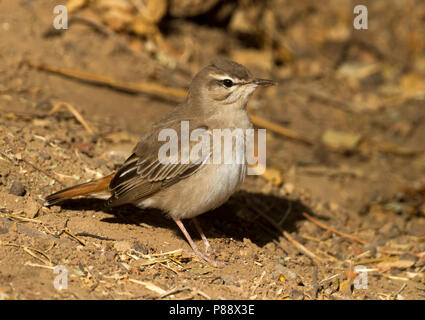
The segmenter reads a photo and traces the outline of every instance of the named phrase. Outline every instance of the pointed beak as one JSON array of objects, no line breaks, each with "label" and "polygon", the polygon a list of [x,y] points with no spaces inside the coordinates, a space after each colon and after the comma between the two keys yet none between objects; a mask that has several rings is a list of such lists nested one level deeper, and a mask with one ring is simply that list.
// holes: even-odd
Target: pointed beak
[{"label": "pointed beak", "polygon": [[276,85],[276,82],[272,80],[263,79],[257,78],[256,78],[251,82],[254,84],[258,86],[269,86]]}]

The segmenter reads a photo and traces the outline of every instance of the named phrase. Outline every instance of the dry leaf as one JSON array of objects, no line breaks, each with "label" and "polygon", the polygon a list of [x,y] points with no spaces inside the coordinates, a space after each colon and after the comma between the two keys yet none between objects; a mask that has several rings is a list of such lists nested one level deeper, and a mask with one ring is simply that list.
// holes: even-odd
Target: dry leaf
[{"label": "dry leaf", "polygon": [[322,138],[322,142],[328,147],[335,150],[344,151],[354,150],[359,143],[362,137],[358,134],[352,134],[344,132],[329,129],[325,132]]},{"label": "dry leaf", "polygon": [[377,265],[376,267],[382,271],[384,272],[388,271],[392,268],[402,269],[406,269],[414,265],[416,261],[412,260],[404,259],[403,260],[389,261],[385,261],[378,264]]},{"label": "dry leaf", "polygon": [[367,64],[356,62],[348,62],[343,64],[338,68],[337,73],[339,76],[357,79],[363,79],[377,72],[380,68],[378,64],[371,63]]}]

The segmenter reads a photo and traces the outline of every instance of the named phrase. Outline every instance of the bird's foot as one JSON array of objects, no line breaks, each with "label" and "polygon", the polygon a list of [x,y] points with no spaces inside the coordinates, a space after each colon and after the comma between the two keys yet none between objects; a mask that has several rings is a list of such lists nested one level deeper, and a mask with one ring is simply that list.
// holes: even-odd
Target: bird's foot
[{"label": "bird's foot", "polygon": [[217,253],[217,252],[207,241],[207,244],[205,244],[205,248],[206,252],[205,254],[208,256],[216,255]]},{"label": "bird's foot", "polygon": [[199,224],[195,218],[193,218],[195,225],[199,231],[200,233],[206,248],[207,253],[202,253],[198,248],[187,231],[180,219],[174,219],[174,220],[181,230],[185,236],[189,243],[192,249],[194,254],[197,255],[201,262],[205,262],[211,264],[215,266],[222,264],[226,264],[223,262],[221,262],[214,259],[210,257],[213,252],[214,254],[214,251],[203,233],[201,228],[200,228]]}]

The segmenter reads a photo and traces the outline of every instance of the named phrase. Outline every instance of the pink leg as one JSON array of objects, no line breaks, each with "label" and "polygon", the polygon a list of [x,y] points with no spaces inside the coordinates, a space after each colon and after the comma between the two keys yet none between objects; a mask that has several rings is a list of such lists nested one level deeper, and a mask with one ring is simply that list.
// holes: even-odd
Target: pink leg
[{"label": "pink leg", "polygon": [[204,243],[205,247],[207,253],[214,253],[215,251],[210,244],[203,231],[197,219],[194,217],[192,220]]},{"label": "pink leg", "polygon": [[213,264],[217,263],[215,261],[207,257],[206,255],[202,254],[194,242],[184,226],[181,220],[179,219],[174,219],[174,220],[185,236],[187,240],[192,248],[195,254],[203,261],[205,261]]}]

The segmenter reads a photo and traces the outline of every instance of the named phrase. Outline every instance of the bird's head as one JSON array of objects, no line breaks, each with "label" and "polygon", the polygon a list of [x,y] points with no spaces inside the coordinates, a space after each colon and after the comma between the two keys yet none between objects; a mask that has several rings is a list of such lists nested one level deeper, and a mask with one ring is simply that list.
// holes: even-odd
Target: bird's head
[{"label": "bird's head", "polygon": [[251,72],[244,66],[233,61],[221,58],[212,61],[210,65],[201,70],[194,78],[191,83],[189,90],[189,97],[195,104],[222,107],[230,106],[238,108],[242,108],[246,106],[249,98],[256,88],[260,86],[267,86],[274,85],[275,81],[256,78],[252,76]]}]

